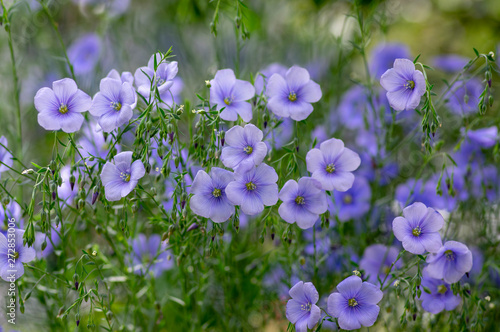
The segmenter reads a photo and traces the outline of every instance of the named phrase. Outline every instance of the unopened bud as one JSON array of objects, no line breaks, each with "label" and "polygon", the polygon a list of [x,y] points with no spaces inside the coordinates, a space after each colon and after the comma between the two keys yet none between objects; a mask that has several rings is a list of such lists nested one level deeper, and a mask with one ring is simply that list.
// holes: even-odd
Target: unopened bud
[{"label": "unopened bud", "polygon": [[193,223],[188,227],[187,232],[189,232],[198,228],[200,226],[196,223]]}]

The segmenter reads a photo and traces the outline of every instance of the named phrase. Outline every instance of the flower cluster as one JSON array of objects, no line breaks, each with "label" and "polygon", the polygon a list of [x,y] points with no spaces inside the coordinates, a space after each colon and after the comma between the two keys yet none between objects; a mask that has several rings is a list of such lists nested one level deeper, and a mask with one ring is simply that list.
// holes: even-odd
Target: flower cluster
[{"label": "flower cluster", "polygon": [[[340,282],[337,286],[337,292],[330,294],[327,303],[327,312],[330,317],[338,319],[338,324],[341,329],[348,330],[360,329],[362,325],[368,327],[374,324],[379,314],[380,308],[377,304],[382,300],[383,292],[376,286],[368,282],[363,282],[360,277],[353,275]],[[287,302],[286,313],[287,319],[294,324],[298,332],[307,332],[307,328],[312,329],[319,321],[321,317],[320,309],[316,304],[319,298],[318,293],[312,283],[300,281],[291,288],[289,293],[292,298]],[[327,318],[326,315],[323,320]]]}]

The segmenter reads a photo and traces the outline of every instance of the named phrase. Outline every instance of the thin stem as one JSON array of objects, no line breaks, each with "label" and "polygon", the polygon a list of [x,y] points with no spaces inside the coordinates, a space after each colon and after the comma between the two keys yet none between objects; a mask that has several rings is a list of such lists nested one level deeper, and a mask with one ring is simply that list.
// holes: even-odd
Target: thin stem
[{"label": "thin stem", "polygon": [[[11,28],[9,18],[8,11],[4,4],[4,0],[0,0],[1,5],[3,10],[3,21],[5,25],[5,29],[8,34],[8,41],[11,60],[12,64],[12,68],[14,84],[14,97],[16,109],[17,124],[18,136],[19,154],[19,159],[22,160],[23,158],[22,129],[22,118],[20,102],[20,95],[19,80],[17,72],[16,65],[15,57],[12,39]],[[23,195],[23,186],[19,186],[19,191],[20,201],[22,201]]]}]

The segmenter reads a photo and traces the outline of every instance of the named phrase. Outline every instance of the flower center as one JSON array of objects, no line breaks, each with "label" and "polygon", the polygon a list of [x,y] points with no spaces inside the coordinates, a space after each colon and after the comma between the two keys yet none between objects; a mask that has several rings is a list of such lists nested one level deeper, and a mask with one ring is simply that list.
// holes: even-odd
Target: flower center
[{"label": "flower center", "polygon": [[351,307],[355,307],[359,304],[358,303],[355,298],[352,298],[348,300],[348,305]]},{"label": "flower center", "polygon": [[407,80],[404,86],[406,89],[410,89],[410,90],[414,89],[415,85],[414,81],[410,80]]},{"label": "flower center", "polygon": [[455,253],[451,250],[447,250],[445,251],[446,259],[449,260],[454,260],[455,258]]},{"label": "flower center", "polygon": [[390,266],[384,266],[383,270],[385,275],[388,275],[390,272]]},{"label": "flower center", "polygon": [[121,110],[122,106],[120,102],[113,102],[112,101],[111,106],[114,110],[119,111]]},{"label": "flower center", "polygon": [[19,252],[16,251],[14,254],[14,259],[18,259],[19,257]]},{"label": "flower center", "polygon": [[447,290],[447,287],[444,285],[439,285],[437,289],[438,293],[443,294],[445,294]]},{"label": "flower center", "polygon": [[231,106],[232,100],[228,97],[227,97],[224,99],[224,103],[229,106],[230,104]]},{"label": "flower center", "polygon": [[120,175],[120,176],[125,182],[129,182],[131,178],[131,175],[129,173],[123,172]]},{"label": "flower center", "polygon": [[213,197],[218,198],[216,197],[220,197],[222,193],[221,190],[222,189],[215,188],[212,193]]},{"label": "flower center", "polygon": [[252,191],[256,189],[257,188],[255,184],[253,182],[249,182],[245,184],[247,185],[246,186],[247,190]]},{"label": "flower center", "polygon": [[348,194],[345,194],[343,198],[343,202],[346,204],[351,204],[353,200],[353,199],[352,195]]},{"label": "flower center", "polygon": [[295,92],[291,91],[293,92],[290,92],[288,97],[289,101],[292,101],[293,102],[297,100],[297,96]]},{"label": "flower center", "polygon": [[247,146],[243,149],[246,154],[251,154],[253,152],[253,148],[251,146]]},{"label": "flower center", "polygon": [[416,227],[412,230],[412,232],[413,236],[417,237],[420,236],[421,232],[421,228],[418,226]]},{"label": "flower center", "polygon": [[296,204],[301,205],[305,204],[305,200],[304,197],[300,196],[297,196],[295,200]]},{"label": "flower center", "polygon": [[60,106],[58,110],[61,114],[65,114],[69,111],[67,105],[65,104],[60,104]]},{"label": "flower center", "polygon": [[326,171],[329,173],[333,173],[335,170],[335,166],[332,162],[331,164],[328,164],[326,168]]},{"label": "flower center", "polygon": [[165,82],[166,81],[162,78],[158,78],[157,81],[157,85],[158,87],[164,84]]},{"label": "flower center", "polygon": [[312,307],[311,303],[308,303],[304,305],[301,305],[301,310],[305,311],[309,311],[307,312],[311,311],[311,307]]}]

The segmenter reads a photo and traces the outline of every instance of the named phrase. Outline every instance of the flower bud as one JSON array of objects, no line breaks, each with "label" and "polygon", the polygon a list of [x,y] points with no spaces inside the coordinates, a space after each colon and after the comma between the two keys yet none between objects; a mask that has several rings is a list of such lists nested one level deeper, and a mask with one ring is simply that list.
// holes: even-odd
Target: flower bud
[{"label": "flower bud", "polygon": [[188,227],[187,232],[189,232],[198,228],[200,226],[196,223],[193,223]]},{"label": "flower bud", "polygon": [[92,203],[90,204],[94,205],[99,195],[98,187],[96,185],[93,190],[93,191]]},{"label": "flower bud", "polygon": [[71,173],[70,180],[70,186],[72,191],[73,191],[75,183],[76,180],[74,175],[72,174]]}]

